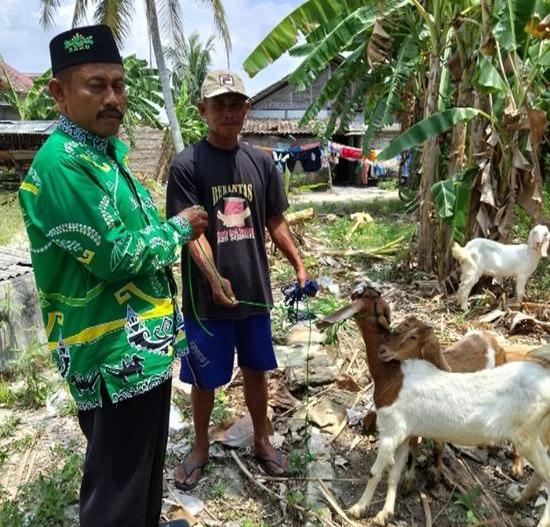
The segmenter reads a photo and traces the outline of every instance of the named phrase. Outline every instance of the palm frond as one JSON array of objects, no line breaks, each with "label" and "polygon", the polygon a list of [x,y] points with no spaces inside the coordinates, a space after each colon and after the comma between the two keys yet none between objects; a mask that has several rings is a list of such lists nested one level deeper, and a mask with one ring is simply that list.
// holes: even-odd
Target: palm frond
[{"label": "palm frond", "polygon": [[176,41],[183,38],[184,34],[182,18],[182,12],[180,2],[179,0],[157,0],[158,15],[161,28],[165,35],[169,37],[173,45],[175,45]]},{"label": "palm frond", "polygon": [[203,5],[210,6],[212,9],[214,17],[214,22],[218,35],[221,39],[223,41],[226,52],[227,63],[229,67],[232,45],[230,33],[226,17],[224,5],[222,0],[200,0]]},{"label": "palm frond", "polygon": [[133,0],[98,0],[96,9],[94,14],[94,18],[97,23],[102,23],[108,25],[112,30],[118,45],[122,46],[125,37],[126,37],[131,26],[132,15],[134,10],[134,5]]},{"label": "palm frond", "polygon": [[40,21],[41,26],[45,28],[50,28],[54,26],[54,15],[55,11],[60,5],[60,0],[41,0],[42,8],[41,10]]},{"label": "palm frond", "polygon": [[173,83],[177,91],[181,91],[181,85],[185,82],[188,94],[194,104],[200,99],[200,88],[205,77],[212,64],[212,54],[214,50],[214,46],[215,36],[210,36],[205,43],[202,42],[198,33],[192,33],[186,38],[178,39],[174,48],[169,48],[166,54],[172,70],[172,77]]},{"label": "palm frond", "polygon": [[73,14],[72,27],[77,27],[82,21],[86,20],[86,14],[88,6],[88,0],[76,0]]}]

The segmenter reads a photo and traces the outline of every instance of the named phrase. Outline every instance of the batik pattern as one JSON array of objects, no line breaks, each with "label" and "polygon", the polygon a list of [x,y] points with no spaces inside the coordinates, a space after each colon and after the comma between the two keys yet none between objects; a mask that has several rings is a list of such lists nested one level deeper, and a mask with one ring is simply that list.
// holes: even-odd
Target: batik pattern
[{"label": "batik pattern", "polygon": [[31,244],[31,255],[49,347],[60,373],[66,380],[79,409],[88,410],[102,405],[100,388],[103,382],[113,402],[119,402],[149,390],[170,378],[174,353],[184,345],[183,323],[171,294],[165,268],[177,260],[180,247],[192,237],[189,223],[184,217],[161,222],[149,193],[131,173],[127,166],[127,147],[116,138],[100,138],[62,117],[57,128],[37,154],[19,192],[21,208]]}]

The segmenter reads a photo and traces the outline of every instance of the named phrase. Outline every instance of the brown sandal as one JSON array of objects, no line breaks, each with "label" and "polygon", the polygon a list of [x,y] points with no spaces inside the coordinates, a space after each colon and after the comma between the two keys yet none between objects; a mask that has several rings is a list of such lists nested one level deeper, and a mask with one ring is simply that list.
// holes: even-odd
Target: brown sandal
[{"label": "brown sandal", "polygon": [[[275,456],[274,458],[262,456],[256,453],[255,457],[264,471],[270,476],[282,476],[286,473],[287,467],[286,469],[283,463],[283,453],[279,450],[275,450]],[[277,471],[272,469],[270,465],[274,465],[280,468],[282,472]]]}]

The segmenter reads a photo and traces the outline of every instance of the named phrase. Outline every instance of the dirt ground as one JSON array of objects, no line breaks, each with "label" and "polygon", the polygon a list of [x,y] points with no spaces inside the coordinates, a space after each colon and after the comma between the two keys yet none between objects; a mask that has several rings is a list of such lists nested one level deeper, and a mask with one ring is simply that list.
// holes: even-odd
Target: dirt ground
[{"label": "dirt ground", "polygon": [[[317,460],[309,448],[314,431],[326,440],[327,471],[326,484],[335,502],[344,510],[360,497],[377,450],[377,437],[364,432],[360,423],[352,427],[346,423],[338,435],[309,422],[310,407],[305,414],[302,406],[307,402],[318,404],[337,400],[354,401],[360,393],[355,410],[372,408],[371,385],[363,343],[353,323],[349,321],[339,329],[336,342],[322,346],[336,370],[333,378],[319,386],[291,390],[287,368],[270,373],[270,407],[276,441],[290,458],[290,477],[275,481],[267,478],[255,461],[250,447],[231,449],[216,443],[212,446],[210,463],[196,489],[186,495],[176,490],[173,484],[173,469],[191,447],[193,440],[189,388],[176,381],[180,364],[175,365],[173,401],[174,422],[179,429],[171,429],[166,459],[165,512],[171,507],[178,513],[185,507],[201,525],[231,527],[265,527],[315,525],[296,506],[321,514],[325,525],[351,525],[329,506],[332,520],[322,511],[323,503],[310,503],[311,488],[318,484],[306,480]],[[430,441],[422,441],[417,467],[417,489],[407,496],[401,489],[397,499],[395,517],[390,525],[399,527],[428,525],[427,513],[436,527],[455,527],[466,525],[534,527],[542,512],[545,498],[542,493],[533,503],[517,509],[510,496],[527,482],[532,472],[529,466],[518,483],[511,476],[511,445],[489,452],[448,447],[444,458],[446,469],[441,484],[433,488],[428,487],[427,474],[432,458]],[[382,282],[383,296],[391,306],[393,324],[412,314],[431,322],[443,345],[455,342],[470,329],[487,329],[499,335],[503,342],[539,345],[550,342],[548,326],[526,323],[513,336],[510,330],[515,312],[506,307],[500,294],[490,294],[481,287],[472,301],[473,309],[464,316],[439,289],[436,282],[414,272],[405,263],[400,278]],[[0,426],[14,421],[13,432],[0,439],[0,451],[7,448],[8,456],[0,470],[0,483],[4,500],[17,498],[20,486],[62,465],[68,453],[84,453],[85,445],[75,415],[48,414],[45,408],[37,410],[22,410],[0,405]],[[246,414],[240,376],[237,371],[233,380],[216,403],[213,430],[218,432]],[[329,274],[340,290],[339,305],[346,302],[354,284],[382,265],[369,263],[359,265],[326,260],[319,273]],[[273,313],[275,342],[283,347],[290,330],[284,309],[279,303]],[[371,527],[374,514],[382,507],[385,484],[381,484],[366,518],[353,522],[355,526]],[[76,527],[78,510],[74,503],[66,508],[67,520],[63,527]],[[502,310],[493,322],[481,322],[484,316]],[[280,283],[275,279],[276,302],[281,302]],[[335,300],[327,290],[321,290],[320,299]],[[273,258],[272,267],[278,267],[278,256]],[[314,251],[311,245],[306,248],[310,255]]]},{"label": "dirt ground", "polygon": [[[291,526],[305,525],[306,520],[295,512],[288,503],[306,504],[306,485],[302,478],[306,475],[307,448],[304,421],[296,434],[289,431],[295,408],[282,410],[278,398],[272,400],[274,430],[284,432],[282,447],[293,459],[294,479],[273,482],[261,479],[264,475],[253,459],[250,448],[236,449],[236,454],[253,475],[268,486],[272,491],[286,498],[287,502],[275,500],[252,484],[236,464],[230,450],[217,444],[213,446],[211,462],[198,487],[189,494],[202,501],[204,507],[197,517],[203,525],[244,526]],[[3,468],[0,482],[10,498],[15,498],[18,486],[59,464],[67,452],[84,452],[84,443],[74,416],[47,416],[44,410],[19,412],[3,407],[0,411],[0,424],[16,413],[21,420],[9,442],[20,439],[24,446],[12,453]],[[483,507],[478,500],[472,498],[471,506],[460,506],[456,502],[460,495],[450,470],[439,487],[428,488],[427,473],[431,458],[430,443],[425,441],[421,445],[417,471],[418,491],[406,496],[401,493],[398,498],[395,518],[391,525],[404,526],[426,525],[425,512],[418,492],[423,493],[432,515],[433,525],[440,527],[467,525],[506,525],[501,517],[478,523],[471,519],[484,513]],[[442,341],[451,342],[458,339],[469,328],[489,328],[509,342],[536,344],[548,342],[548,333],[535,333],[510,337],[504,324],[497,325],[481,324],[474,319],[457,321],[457,312],[444,297],[431,294],[418,294],[421,289],[418,284],[384,283],[384,297],[389,301],[395,323],[412,312],[432,321]],[[331,483],[331,493],[344,510],[358,499],[363,490],[369,467],[374,460],[377,444],[376,437],[364,434],[360,426],[346,426],[329,449],[335,474]],[[542,511],[543,500],[519,509],[515,507],[507,494],[515,482],[511,476],[511,447],[507,445],[491,454],[483,453],[488,459],[481,463],[459,449],[452,450],[472,473],[474,482],[493,498],[510,525],[529,527],[534,525]],[[363,346],[353,323],[349,322],[339,331],[339,342],[325,347],[341,372],[345,372],[361,389],[370,384]],[[166,463],[166,506],[188,504],[189,499],[173,487],[172,472],[177,462],[190,448],[192,440],[189,398],[176,380],[175,401],[186,417],[183,422],[183,430],[171,432]],[[237,374],[226,391],[227,397],[222,409],[230,423],[246,414],[243,402],[241,377]],[[335,383],[310,389],[308,397],[318,400],[330,399],[344,391]],[[273,395],[287,385],[283,370],[270,375],[270,390]],[[372,509],[375,513],[380,508],[385,486],[381,484]],[[370,512],[368,517],[354,523],[363,526],[373,525]],[[70,507],[67,525],[74,525],[75,507]],[[525,475],[518,483],[525,484],[532,471],[527,466]],[[345,525],[342,519],[333,513],[333,525]],[[305,399],[304,390],[293,393],[297,401]],[[359,406],[368,404],[370,390],[361,399]],[[445,461],[447,466],[457,462],[446,454]],[[350,291],[342,284],[344,298]],[[476,491],[475,486],[470,489],[474,498]]]}]

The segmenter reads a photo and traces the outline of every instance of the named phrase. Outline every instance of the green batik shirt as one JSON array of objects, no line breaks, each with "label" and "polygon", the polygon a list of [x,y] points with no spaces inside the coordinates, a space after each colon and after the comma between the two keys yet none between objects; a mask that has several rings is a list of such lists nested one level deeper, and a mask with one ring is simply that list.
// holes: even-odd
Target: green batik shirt
[{"label": "green batik shirt", "polygon": [[191,229],[186,219],[176,217],[163,222],[149,193],[131,173],[127,165],[127,147],[115,137],[105,139],[91,133],[62,116],[57,128],[38,152],[20,188],[19,198],[31,246],[31,255],[49,347],[61,374],[66,380],[80,410],[91,409],[102,405],[100,390],[103,381],[112,403],[116,403],[148,391],[171,377],[173,359],[176,352],[184,349],[183,319],[174,301],[174,286],[169,266],[178,259],[181,247],[190,239]]}]

